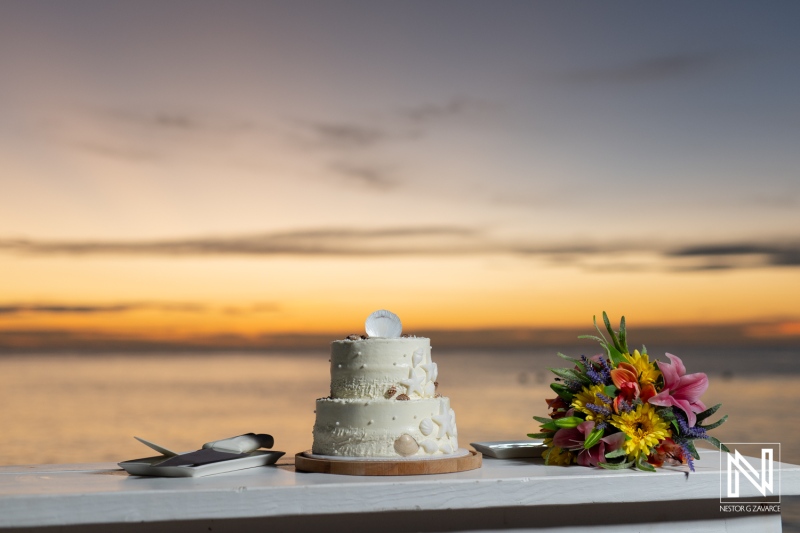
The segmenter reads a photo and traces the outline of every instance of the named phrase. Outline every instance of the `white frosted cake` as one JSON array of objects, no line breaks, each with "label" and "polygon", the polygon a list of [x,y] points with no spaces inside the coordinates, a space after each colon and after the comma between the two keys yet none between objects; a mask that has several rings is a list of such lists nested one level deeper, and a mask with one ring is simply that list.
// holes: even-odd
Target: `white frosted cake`
[{"label": "white frosted cake", "polygon": [[367,338],[352,335],[345,340],[334,341],[331,346],[331,397],[317,400],[312,453],[321,455],[359,457],[379,457],[440,456],[454,454],[458,449],[455,413],[450,407],[449,399],[437,393],[437,365],[431,359],[430,339],[421,337]]}]

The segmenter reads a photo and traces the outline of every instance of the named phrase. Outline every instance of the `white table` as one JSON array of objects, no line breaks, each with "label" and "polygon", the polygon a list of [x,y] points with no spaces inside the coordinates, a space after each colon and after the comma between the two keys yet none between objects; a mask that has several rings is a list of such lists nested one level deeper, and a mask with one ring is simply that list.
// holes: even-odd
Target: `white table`
[{"label": "white table", "polygon": [[[0,529],[31,528],[23,531],[110,531],[177,531],[317,531],[332,532],[457,531],[614,531],[688,532],[699,531],[781,531],[779,513],[721,513],[719,452],[702,450],[702,460],[695,463],[698,471],[687,478],[678,470],[662,469],[655,473],[544,466],[541,459],[499,460],[485,457],[482,469],[454,474],[405,477],[365,477],[296,473],[291,464],[257,468],[202,478],[149,478],[129,476],[114,464],[44,465],[0,467]],[[800,466],[781,464],[781,496],[800,495]],[[742,496],[761,496],[746,482],[742,484]]]}]

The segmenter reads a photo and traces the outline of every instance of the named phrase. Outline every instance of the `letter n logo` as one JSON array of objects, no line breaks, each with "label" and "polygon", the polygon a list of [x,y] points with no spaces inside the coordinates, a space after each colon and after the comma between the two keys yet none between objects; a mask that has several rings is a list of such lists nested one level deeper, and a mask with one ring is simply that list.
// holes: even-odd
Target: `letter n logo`
[{"label": "letter n logo", "polygon": [[773,448],[761,448],[761,469],[760,473],[743,457],[737,449],[727,455],[727,497],[732,498],[739,498],[740,474],[744,476],[759,492],[762,496],[766,497],[768,490],[771,495],[774,491],[773,486],[774,475],[773,462]]}]

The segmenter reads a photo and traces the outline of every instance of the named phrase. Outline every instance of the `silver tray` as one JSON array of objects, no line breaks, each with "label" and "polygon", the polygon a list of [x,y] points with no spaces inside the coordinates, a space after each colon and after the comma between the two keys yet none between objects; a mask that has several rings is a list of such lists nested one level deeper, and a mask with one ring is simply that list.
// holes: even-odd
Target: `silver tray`
[{"label": "silver tray", "polygon": [[144,476],[175,477],[199,477],[273,464],[286,452],[279,451],[257,450],[249,454],[245,457],[196,466],[191,465],[171,466],[155,466],[156,463],[163,461],[167,458],[163,455],[131,460],[117,463],[131,475]]},{"label": "silver tray", "polygon": [[470,443],[470,445],[485,456],[502,459],[517,458],[532,458],[541,457],[543,451],[547,448],[541,439],[531,439],[524,441],[504,441],[480,442]]}]

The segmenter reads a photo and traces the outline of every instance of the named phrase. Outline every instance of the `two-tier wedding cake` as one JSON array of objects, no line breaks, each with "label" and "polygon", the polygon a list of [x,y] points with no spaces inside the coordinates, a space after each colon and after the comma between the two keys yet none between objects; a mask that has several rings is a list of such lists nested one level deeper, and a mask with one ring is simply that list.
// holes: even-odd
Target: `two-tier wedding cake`
[{"label": "two-tier wedding cake", "polygon": [[387,311],[376,311],[366,321],[367,336],[351,335],[346,339],[334,341],[331,346],[331,391],[329,397],[317,400],[312,453],[317,455],[357,457],[375,457],[444,456],[456,453],[458,448],[455,414],[448,399],[437,392],[438,368],[431,358],[430,339],[421,337],[400,336],[401,328],[399,318]]}]

